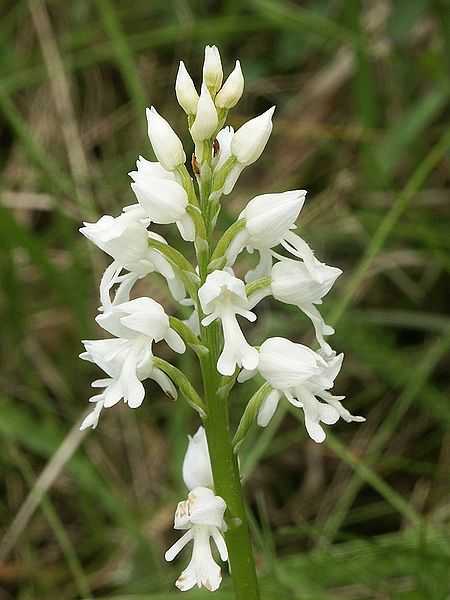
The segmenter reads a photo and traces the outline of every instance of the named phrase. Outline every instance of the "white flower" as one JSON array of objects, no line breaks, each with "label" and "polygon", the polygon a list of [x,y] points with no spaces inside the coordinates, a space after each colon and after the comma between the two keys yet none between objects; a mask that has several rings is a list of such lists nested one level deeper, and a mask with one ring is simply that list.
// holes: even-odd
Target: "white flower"
[{"label": "white flower", "polygon": [[116,260],[120,261],[129,270],[136,270],[132,267],[140,268],[136,265],[144,256],[148,248],[148,233],[146,227],[149,222],[145,213],[142,209],[134,209],[123,213],[117,217],[106,215],[99,218],[97,222],[93,223],[83,222],[84,226],[80,228],[80,232],[88,239]]},{"label": "white flower", "polygon": [[139,156],[136,162],[137,171],[132,171],[127,174],[136,182],[143,174],[152,176],[161,179],[166,179],[172,181],[177,181],[176,177],[174,173],[165,169],[159,162],[153,162],[148,160],[141,156]]},{"label": "white flower", "polygon": [[166,120],[160,116],[154,107],[145,109],[148,123],[148,134],[154,151],[160,163],[165,170],[172,171],[186,162],[186,158],[181,141]]},{"label": "white flower", "polygon": [[[119,217],[104,215],[95,223],[84,223],[84,227],[79,229],[82,234],[114,259],[113,263],[107,268],[101,279],[100,290],[101,309],[106,311],[111,304],[110,291],[115,284],[119,284],[114,303],[128,300],[131,288],[137,280],[154,271],[158,272],[164,276],[175,299],[180,300],[185,297],[185,289],[176,276],[172,268],[165,258],[157,251],[147,245],[150,238],[166,243],[163,237],[147,231],[146,227],[149,221],[145,213],[139,205],[128,206]],[[123,269],[130,272],[124,275],[119,275]]]},{"label": "white flower", "polygon": [[93,381],[92,388],[104,388],[101,393],[89,399],[96,404],[94,411],[87,416],[79,429],[97,426],[100,413],[103,408],[112,406],[122,399],[132,408],[136,408],[141,405],[145,394],[144,388],[141,382],[149,377],[159,384],[166,394],[173,398],[177,397],[176,389],[171,381],[164,372],[152,365],[152,358],[151,345],[141,343],[142,340],[133,340],[117,338],[102,340],[87,340],[83,341],[86,351],[80,355],[81,358],[97,364],[110,377]]},{"label": "white flower", "polygon": [[157,342],[164,339],[175,352],[181,353],[185,352],[185,345],[181,337],[169,326],[169,319],[163,308],[159,303],[148,297],[141,297],[133,300],[112,306],[109,311],[97,316],[96,320],[101,327],[113,335],[122,338],[142,341],[145,347],[145,343],[152,345],[153,341]]},{"label": "white flower", "polygon": [[199,142],[210,139],[215,132],[218,126],[218,120],[217,111],[208,88],[205,84],[202,84],[200,98],[198,102],[196,116],[193,124],[190,130],[192,137],[195,142]]},{"label": "white flower", "polygon": [[102,327],[119,339],[90,341],[84,342],[87,353],[80,356],[94,362],[110,375],[110,379],[99,380],[92,385],[106,388],[98,400],[103,402],[102,406],[108,407],[113,405],[123,398],[130,407],[136,408],[142,403],[145,391],[141,381],[149,377],[155,379],[167,393],[174,397],[173,386],[163,372],[153,368],[152,359],[152,343],[164,339],[172,349],[179,353],[185,352],[185,344],[179,335],[170,327],[168,318],[162,306],[150,298],[137,298],[137,299],[111,306],[107,313],[98,315],[96,320]]},{"label": "white flower", "polygon": [[221,559],[225,561],[229,558],[222,532],[226,531],[226,525],[223,519],[226,508],[226,502],[219,496],[215,496],[213,491],[204,487],[197,487],[189,493],[188,500],[179,503],[176,511],[174,527],[180,530],[188,530],[166,553],[164,558],[168,561],[172,561],[189,542],[193,540],[192,558],[187,567],[181,574],[175,584],[181,591],[186,591],[197,585],[200,589],[202,585],[211,592],[218,589],[222,579],[220,567],[214,562],[209,538],[213,538]]},{"label": "white flower", "polygon": [[227,265],[233,265],[240,252],[246,247],[249,253],[256,249],[260,252],[260,261],[256,269],[248,272],[245,278],[248,283],[262,277],[269,276],[272,263],[272,254],[269,249],[279,244],[291,229],[295,227],[295,222],[305,201],[306,190],[294,190],[281,193],[258,195],[251,200],[238,217],[246,220],[245,227],[236,236],[227,250]]},{"label": "white flower", "polygon": [[194,84],[182,60],[180,62],[175,85],[176,96],[180,105],[187,114],[196,114],[199,97]]},{"label": "white flower", "polygon": [[327,294],[342,271],[337,268],[325,265],[322,266],[323,283],[318,283],[311,275],[303,263],[289,259],[284,259],[272,266],[271,277],[271,288],[274,298],[280,301],[298,306],[311,320],[315,329],[316,337],[321,347],[328,356],[332,353],[331,347],[324,339],[323,335],[330,335],[334,334],[334,329],[326,324],[314,304],[321,304],[323,297]]},{"label": "white flower", "polygon": [[244,80],[239,60],[237,60],[234,69],[227,79],[215,98],[215,105],[220,108],[230,109],[234,107],[242,96],[244,88]]},{"label": "white flower", "polygon": [[177,181],[167,178],[162,178],[154,176],[143,170],[135,172],[132,172],[134,180],[131,186],[146,216],[150,218],[153,223],[164,224],[176,223],[183,238],[188,241],[193,241],[195,238],[195,228],[191,217],[187,214],[186,209],[188,202],[188,197],[187,193],[184,189]]},{"label": "white flower", "polygon": [[272,117],[276,107],[272,107],[260,115],[243,124],[235,133],[231,143],[231,151],[241,165],[247,166],[255,162],[261,155],[266,145],[272,130]]},{"label": "white flower", "polygon": [[205,46],[205,55],[203,69],[203,83],[215,92],[217,92],[220,88],[222,83],[223,75],[221,60],[218,48],[215,46]]},{"label": "white flower", "polygon": [[283,261],[283,256],[277,254],[270,249],[280,244],[289,252],[296,257],[302,259],[311,277],[320,284],[324,283],[328,275],[328,266],[316,259],[308,244],[292,231],[296,227],[295,222],[303,206],[306,195],[306,190],[296,190],[275,194],[268,194],[257,196],[250,201],[238,218],[246,218],[245,227],[236,236],[227,250],[227,266],[233,265],[239,253],[246,247],[248,251],[258,250],[260,255],[260,261],[256,269],[248,272],[245,278],[246,282],[250,282],[262,277],[270,276],[273,255]]},{"label": "white flower", "polygon": [[224,338],[224,347],[217,364],[218,371],[224,375],[232,375],[237,365],[249,370],[255,369],[258,362],[258,351],[248,344],[240,328],[236,318],[237,313],[250,321],[256,320],[256,315],[248,310],[248,301],[245,290],[245,286],[243,282],[226,271],[215,271],[208,275],[198,294],[202,309],[206,317],[201,321],[205,327],[218,318],[221,320]]},{"label": "white flower", "polygon": [[266,194],[257,196],[252,199],[238,217],[246,219],[246,225],[245,229],[247,236],[246,244],[253,248],[270,248],[278,243],[290,229],[292,229],[304,203],[306,195],[306,190],[294,190],[281,193]]},{"label": "white flower", "polygon": [[283,338],[269,338],[260,347],[258,370],[263,377],[274,389],[274,393],[270,394],[262,405],[258,419],[258,424],[266,426],[275,411],[282,394],[286,397],[293,406],[303,409],[305,416],[305,423],[308,433],[313,440],[319,443],[325,440],[325,432],[319,423],[333,424],[341,417],[348,422],[353,421],[364,421],[364,417],[352,416],[341,404],[342,396],[333,396],[327,391],[334,386],[334,380],[340,370],[343,358],[343,353],[337,356],[333,355],[326,360],[321,356],[305,346],[295,343]]},{"label": "white flower", "polygon": [[219,159],[215,166],[213,161],[214,172],[217,173],[229,157],[235,156],[235,163],[230,166],[221,189],[222,193],[226,195],[232,191],[237,180],[244,168],[257,160],[263,151],[272,130],[272,123],[271,118],[276,107],[273,107],[261,115],[247,122],[235,133],[231,127],[226,127],[220,131],[216,137],[219,142],[221,149]]},{"label": "white flower", "polygon": [[182,469],[183,479],[189,490],[199,487],[214,488],[213,478],[205,430],[203,427],[199,427],[194,436],[188,436],[189,441],[188,446],[184,460]]}]

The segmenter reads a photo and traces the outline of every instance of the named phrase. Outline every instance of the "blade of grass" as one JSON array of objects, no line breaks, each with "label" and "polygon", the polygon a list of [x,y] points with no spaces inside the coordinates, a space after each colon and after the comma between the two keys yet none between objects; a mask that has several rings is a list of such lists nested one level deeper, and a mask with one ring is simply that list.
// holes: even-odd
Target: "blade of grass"
[{"label": "blade of grass", "polygon": [[[86,600],[90,600],[92,595],[88,581],[78,557],[75,549],[65,528],[51,502],[45,493],[42,493],[38,502],[44,515],[48,522],[59,544],[68,566],[73,576],[74,582],[80,596]],[[25,457],[14,445],[10,444],[8,449],[29,487],[33,489],[35,485],[35,479],[31,468]]]},{"label": "blade of grass", "polygon": [[145,110],[148,104],[145,92],[141,82],[127,37],[122,31],[121,24],[117,13],[113,3],[108,0],[96,0],[96,4],[101,21],[110,39],[114,56],[123,79],[124,83],[133,102],[136,114],[142,124],[143,131],[146,130]]},{"label": "blade of grass", "polygon": [[[365,463],[367,467],[375,463],[383,448],[415,399],[438,363],[450,347],[450,334],[446,333],[432,343],[429,347],[406,386],[393,405],[382,425],[373,436],[365,455]],[[323,538],[330,544],[333,540],[342,524],[361,487],[362,482],[357,472],[351,479],[344,492],[338,500],[328,518],[322,525]]]},{"label": "blade of grass", "polygon": [[420,164],[411,176],[403,190],[399,194],[396,200],[379,225],[370,240],[359,263],[343,291],[328,320],[332,326],[336,324],[350,304],[355,293],[375,257],[380,251],[390,233],[413,197],[424,184],[429,175],[450,147],[450,129],[442,135],[438,142]]}]

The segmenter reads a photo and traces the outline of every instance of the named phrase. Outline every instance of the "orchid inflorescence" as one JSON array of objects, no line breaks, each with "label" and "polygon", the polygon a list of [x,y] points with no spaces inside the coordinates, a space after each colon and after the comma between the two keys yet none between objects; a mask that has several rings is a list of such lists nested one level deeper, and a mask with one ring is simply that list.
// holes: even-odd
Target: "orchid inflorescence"
[{"label": "orchid inflorescence", "polygon": [[[228,111],[236,105],[243,93],[244,81],[239,61],[225,82],[218,48],[206,46],[200,96],[184,64],[180,62],[175,88],[177,99],[184,111],[195,149],[192,158],[193,178],[186,167],[186,156],[181,141],[166,120],[153,107],[147,109],[148,135],[158,162],[152,162],[140,156],[130,176],[137,203],[125,207],[119,217],[103,216],[95,223],[85,223],[80,232],[114,259],[101,278],[98,324],[114,338],[84,341],[85,352],[80,357],[98,365],[107,375],[91,384],[101,392],[89,399],[95,406],[80,428],[96,427],[102,410],[123,400],[131,409],[141,406],[145,395],[143,380],[150,378],[157,382],[168,396],[175,399],[179,391],[208,423],[208,398],[201,398],[183,372],[153,354],[153,343],[163,340],[177,353],[184,353],[188,345],[198,356],[203,375],[214,350],[211,340],[218,340],[214,369],[221,402],[225,402],[233,385],[259,374],[265,381],[247,405],[232,444],[236,450],[255,419],[262,428],[269,423],[282,397],[304,412],[306,431],[316,443],[326,439],[322,423],[331,425],[341,418],[348,422],[365,420],[351,415],[341,404],[343,397],[330,394],[344,357],[335,353],[324,338],[334,333],[316,308],[342,271],[319,261],[305,241],[295,233],[297,219],[305,201],[306,191],[298,190],[259,195],[251,200],[213,248],[214,232],[220,210],[220,197],[231,193],[242,170],[260,157],[270,136],[275,106],[235,130],[225,124]],[[223,535],[227,530],[226,500],[216,494],[208,450],[211,440],[202,427],[190,441],[183,469],[183,478],[190,491],[187,500],[179,503],[175,517],[175,528],[187,531],[165,555],[169,561],[192,539],[194,556],[176,583],[182,591],[201,584],[213,591],[221,582],[220,569],[211,555],[210,541],[212,537],[223,561],[229,557]],[[258,348],[247,343],[237,316],[253,323],[258,317],[252,309],[269,294],[283,303],[295,305],[311,320],[319,347],[318,351],[280,337],[266,339]],[[186,321],[167,315],[162,305],[148,297],[129,299],[135,282],[154,272],[162,275],[175,302],[193,309]],[[194,243],[198,265],[193,266],[182,253],[170,246],[162,236],[148,229],[154,224],[176,225],[183,240]],[[232,270],[243,250],[259,255],[257,265],[241,279]]]}]

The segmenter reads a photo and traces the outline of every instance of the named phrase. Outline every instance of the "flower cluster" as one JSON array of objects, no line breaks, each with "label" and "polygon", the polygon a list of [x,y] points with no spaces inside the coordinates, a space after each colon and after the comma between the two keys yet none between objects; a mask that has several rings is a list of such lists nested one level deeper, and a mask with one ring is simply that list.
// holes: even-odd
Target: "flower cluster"
[{"label": "flower cluster", "polygon": [[[221,381],[221,401],[225,402],[231,386],[259,373],[265,382],[243,415],[238,432],[247,431],[255,414],[258,425],[267,426],[283,396],[303,412],[308,435],[318,443],[326,439],[322,424],[332,425],[340,418],[348,422],[365,420],[351,415],[341,404],[343,397],[330,394],[344,357],[335,353],[325,338],[334,333],[317,308],[342,271],[318,260],[309,246],[294,230],[306,198],[305,189],[258,195],[249,201],[236,220],[215,245],[213,233],[219,215],[221,195],[231,193],[243,169],[259,159],[270,137],[275,106],[245,123],[236,131],[226,124],[228,111],[236,105],[243,93],[244,83],[239,60],[225,82],[218,48],[206,46],[200,94],[182,61],[179,67],[175,86],[176,98],[187,116],[188,129],[193,143],[192,176],[186,166],[186,155],[180,138],[154,107],[147,109],[148,134],[157,162],[139,156],[135,169],[129,173],[136,202],[124,208],[119,216],[104,215],[96,223],[85,223],[80,232],[113,259],[100,280],[98,325],[113,338],[84,341],[85,350],[80,357],[96,364],[107,375],[91,384],[102,391],[90,399],[95,407],[80,426],[96,428],[101,411],[123,400],[131,409],[140,406],[145,396],[144,380],[153,378],[172,399],[180,392],[205,420],[210,398],[201,399],[186,376],[169,363],[154,355],[154,342],[164,341],[174,352],[183,353],[188,345],[198,356],[206,390],[206,381]],[[223,561],[228,557],[223,540],[225,501],[214,493],[204,431],[191,438],[183,476],[190,491],[188,499],[178,505],[174,528],[187,531],[165,556],[171,561],[191,538],[194,543],[192,561],[176,583],[181,590],[188,589],[197,583],[213,590],[220,584],[220,570],[211,556],[210,537],[214,540]],[[283,338],[269,338],[256,347],[248,343],[241,326],[258,318],[253,309],[268,295],[281,302],[297,306],[312,323],[318,346],[317,351]],[[131,297],[136,282],[155,272],[163,277],[174,303],[192,307],[191,317],[184,321],[166,314],[164,307],[149,297]],[[197,261],[195,265],[153,230],[155,225],[176,225],[183,241],[193,243]],[[239,258],[244,251],[258,256],[254,267],[240,279]],[[193,448],[200,438],[204,448],[192,461]],[[211,356],[214,375],[210,376]]]}]

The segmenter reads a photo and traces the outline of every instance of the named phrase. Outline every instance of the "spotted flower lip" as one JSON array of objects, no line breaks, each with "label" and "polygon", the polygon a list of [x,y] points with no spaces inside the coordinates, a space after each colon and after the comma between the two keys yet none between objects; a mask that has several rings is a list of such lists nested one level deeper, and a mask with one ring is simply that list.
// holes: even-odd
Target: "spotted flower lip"
[{"label": "spotted flower lip", "polygon": [[213,559],[210,539],[212,538],[223,561],[229,559],[223,533],[227,528],[223,518],[226,508],[226,503],[220,496],[216,496],[211,489],[203,487],[196,487],[189,493],[187,501],[179,502],[175,516],[174,528],[187,531],[166,553],[164,558],[168,561],[172,561],[189,542],[193,540],[192,559],[177,580],[175,585],[182,591],[186,591],[197,585],[199,588],[203,586],[210,591],[217,590],[222,580],[221,569]]},{"label": "spotted flower lip", "polygon": [[220,318],[224,337],[224,346],[217,364],[218,371],[224,375],[232,375],[238,365],[250,370],[256,368],[258,361],[258,351],[248,344],[237,322],[236,315],[240,315],[251,321],[256,320],[256,315],[250,311],[244,283],[227,271],[217,270],[207,276],[205,282],[199,290],[199,298],[203,311],[206,316],[202,321],[203,326],[207,326],[215,320]]}]

